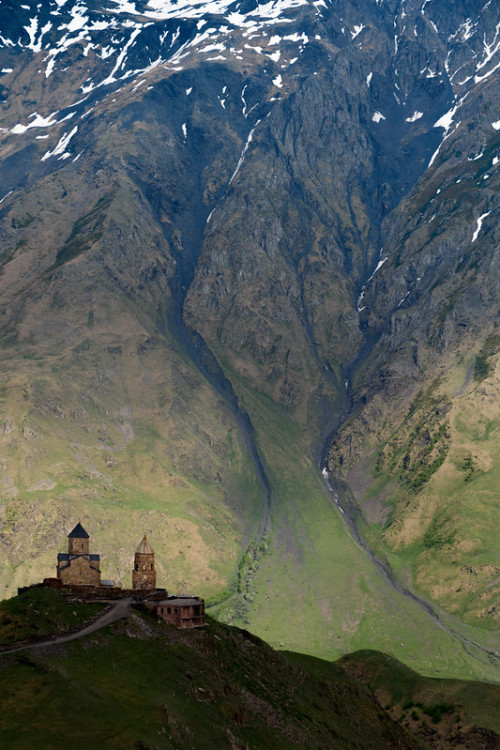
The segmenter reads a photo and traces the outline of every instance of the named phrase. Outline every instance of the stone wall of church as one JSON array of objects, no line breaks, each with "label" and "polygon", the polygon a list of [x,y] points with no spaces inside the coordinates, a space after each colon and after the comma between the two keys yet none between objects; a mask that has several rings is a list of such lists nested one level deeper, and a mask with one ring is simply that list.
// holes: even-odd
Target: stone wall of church
[{"label": "stone wall of church", "polygon": [[69,567],[66,561],[60,565],[58,569],[58,576],[63,584],[92,585],[95,586],[100,586],[100,571],[92,564],[88,557],[84,556],[78,556],[80,557],[70,558],[70,562]]}]

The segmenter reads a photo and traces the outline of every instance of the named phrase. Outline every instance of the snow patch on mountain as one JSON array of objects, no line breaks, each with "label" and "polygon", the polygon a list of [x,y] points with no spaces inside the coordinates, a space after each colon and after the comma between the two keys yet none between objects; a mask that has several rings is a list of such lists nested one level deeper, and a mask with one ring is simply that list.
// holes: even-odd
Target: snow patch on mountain
[{"label": "snow patch on mountain", "polygon": [[483,220],[492,212],[490,211],[483,213],[477,220],[477,225],[473,235],[472,238],[471,242],[475,242],[476,241],[480,231],[482,227]]},{"label": "snow patch on mountain", "polygon": [[78,130],[78,126],[76,126],[68,133],[66,133],[61,137],[53,151],[47,151],[41,159],[42,162],[46,161],[49,157],[58,156],[61,161],[71,156],[71,153],[66,151],[66,148],[71,140]]}]

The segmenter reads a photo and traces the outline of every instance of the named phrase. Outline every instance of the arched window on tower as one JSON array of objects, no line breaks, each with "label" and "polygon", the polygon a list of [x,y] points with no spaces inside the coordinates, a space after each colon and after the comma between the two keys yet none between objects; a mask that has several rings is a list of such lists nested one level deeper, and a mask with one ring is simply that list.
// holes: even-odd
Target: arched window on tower
[{"label": "arched window on tower", "polygon": [[137,571],[139,570],[139,566],[136,562],[135,566],[135,570]]}]

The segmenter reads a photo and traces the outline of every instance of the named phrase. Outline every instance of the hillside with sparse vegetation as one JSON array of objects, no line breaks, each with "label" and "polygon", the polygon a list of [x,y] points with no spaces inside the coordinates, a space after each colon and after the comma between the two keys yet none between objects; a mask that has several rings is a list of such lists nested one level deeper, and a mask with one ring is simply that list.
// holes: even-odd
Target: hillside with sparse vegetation
[{"label": "hillside with sparse vegetation", "polygon": [[[248,632],[209,620],[202,630],[179,631],[139,609],[132,610],[129,616],[80,640],[0,655],[0,744],[12,750],[25,750],[99,747],[140,750],[231,748],[252,750],[302,748],[361,750],[423,750],[427,748],[483,750],[497,748],[499,686],[424,678],[396,661],[375,652],[354,654],[334,664],[300,654],[276,651]],[[33,588],[19,597],[0,604],[0,644],[11,640],[7,615],[15,609],[21,634],[33,629],[35,608],[44,622],[51,622],[55,633],[64,631],[71,620],[93,605],[66,603],[58,592]],[[458,737],[463,744],[452,744]]]}]

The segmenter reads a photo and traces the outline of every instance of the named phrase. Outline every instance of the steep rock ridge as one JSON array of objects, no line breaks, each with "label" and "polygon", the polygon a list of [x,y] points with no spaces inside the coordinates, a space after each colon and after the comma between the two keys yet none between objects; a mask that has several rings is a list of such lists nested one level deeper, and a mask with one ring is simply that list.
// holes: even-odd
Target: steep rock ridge
[{"label": "steep rock ridge", "polygon": [[[338,362],[349,358],[356,349],[357,329],[352,325],[351,300],[355,296],[357,268],[367,262],[364,256],[370,253],[369,223],[362,193],[340,197],[334,211],[329,200],[342,173],[352,172],[347,156],[351,143],[336,143],[336,169],[330,159],[332,144],[328,137],[337,129],[331,101],[325,94],[336,78],[315,76],[306,81],[300,90],[255,127],[248,151],[223,200],[215,209],[208,228],[203,253],[187,298],[185,309],[188,323],[196,327],[212,342],[215,335],[219,337],[226,357],[232,351],[248,371],[250,381],[257,387],[265,383],[275,400],[292,407],[306,403],[315,384],[327,380],[322,373],[324,363],[332,362],[335,366],[338,384]],[[369,143],[359,128],[353,146],[360,156]],[[361,157],[359,167],[354,168],[356,182],[367,182],[365,159]],[[335,300],[327,299],[331,286],[321,279],[335,279]],[[318,118],[324,123],[322,140],[314,140]],[[349,340],[349,327],[353,330],[354,340]],[[310,142],[320,144],[317,152]],[[311,362],[317,373],[312,375]]]},{"label": "steep rock ridge", "polygon": [[[449,34],[452,42],[462,41],[448,52],[443,65],[454,91],[454,102],[448,113],[435,122],[445,134],[418,183],[382,225],[383,264],[364,286],[359,305],[361,322],[369,341],[375,342],[353,370],[353,412],[335,439],[328,466],[333,475],[344,474],[364,512],[367,533],[398,568],[406,554],[406,573],[426,595],[488,629],[498,627],[497,609],[499,560],[489,540],[495,513],[495,444],[494,440],[496,412],[493,395],[496,385],[498,270],[498,173],[499,125],[496,119],[500,95],[495,72],[498,66],[499,28],[487,13],[465,20],[453,34],[448,19],[435,12],[440,35]],[[481,28],[482,45],[473,32]]]},{"label": "steep rock ridge", "polygon": [[[322,653],[381,641],[387,649],[403,639],[393,613],[401,608],[367,562],[357,555],[318,480],[317,462],[327,436],[353,411],[338,436],[329,467],[337,474],[363,457],[365,437],[386,439],[379,425],[396,423],[410,385],[415,392],[438,367],[443,350],[411,345],[425,310],[430,331],[441,302],[433,274],[441,274],[451,301],[457,296],[450,257],[465,231],[444,223],[453,198],[455,163],[470,170],[485,169],[469,187],[487,198],[472,209],[474,251],[481,247],[495,193],[488,169],[493,163],[495,69],[498,61],[495,8],[490,3],[448,7],[436,2],[277,2],[269,4],[136,2],[57,2],[26,2],[3,14],[0,55],[2,99],[0,227],[2,272],[0,279],[4,380],[2,394],[3,544],[19,583],[53,558],[44,541],[57,545],[52,519],[88,513],[102,518],[101,541],[111,532],[113,566],[119,579],[128,569],[123,543],[141,523],[149,534],[165,513],[171,520],[156,548],[172,580],[221,592],[232,580],[234,597],[218,612],[227,619],[243,619],[276,641]],[[438,220],[446,239],[425,244],[426,231]],[[471,151],[477,128],[487,141],[486,154]],[[450,638],[442,633],[433,644],[418,644],[428,654]],[[409,629],[422,617],[431,630],[436,627],[411,609]],[[30,514],[48,514],[34,532]],[[26,545],[37,549],[32,561],[24,562]],[[283,626],[284,600],[293,626]],[[439,336],[451,344],[448,321]],[[381,404],[390,392],[394,409]]]},{"label": "steep rock ridge", "polygon": [[[370,23],[355,25],[349,32],[353,45],[346,45],[342,8],[323,22],[339,47],[328,47],[327,70],[305,77],[293,93],[250,133],[236,179],[211,218],[204,254],[186,309],[202,329],[208,333],[209,322],[201,311],[200,300],[215,308],[214,324],[225,350],[234,348],[239,357],[243,346],[252,348],[251,357],[265,357],[269,377],[278,377],[278,385],[271,386],[272,395],[290,405],[301,400],[302,367],[292,359],[291,368],[285,365],[290,349],[282,330],[272,336],[268,315],[259,315],[256,294],[248,291],[254,276],[270,277],[262,249],[274,268],[277,257],[290,256],[297,268],[293,285],[288,270],[285,285],[292,309],[299,307],[299,318],[306,321],[306,336],[313,340],[318,360],[334,370],[336,389],[364,345],[363,329],[367,326],[364,302],[364,282],[384,258],[382,220],[423,173],[441,141],[438,113],[448,110],[456,97],[464,98],[464,81],[458,82],[456,95],[452,88],[456,50],[473,34],[470,21],[461,23],[449,49],[443,41],[426,5],[404,3],[393,22],[384,8],[376,9],[382,30],[375,28],[373,3],[358,9],[344,8],[351,19],[364,12]],[[233,317],[241,314],[258,320],[266,343],[248,341],[248,326],[234,325]],[[289,324],[294,314],[282,312],[281,290],[272,285],[263,295],[279,299],[276,319],[284,318],[293,339],[297,327]],[[245,198],[247,209],[237,193],[250,191],[260,195],[255,219],[248,216],[256,203],[256,194]],[[337,300],[332,300],[329,283],[320,289],[322,275],[329,280],[334,278]],[[238,289],[253,296],[252,313],[247,301],[238,304]],[[232,240],[220,251],[228,232],[241,231],[246,237]],[[257,223],[251,252],[248,228],[254,219]],[[476,27],[475,40],[485,29],[486,21]],[[459,69],[468,68],[462,52]],[[259,263],[248,269],[244,268],[259,256]],[[294,368],[300,373],[292,386]],[[294,227],[293,212],[301,225]],[[274,225],[267,214],[277,217]],[[241,263],[238,251],[243,246]],[[275,358],[282,359],[277,368]]]}]

